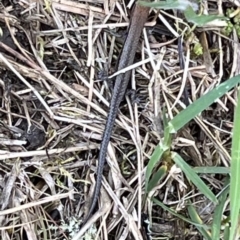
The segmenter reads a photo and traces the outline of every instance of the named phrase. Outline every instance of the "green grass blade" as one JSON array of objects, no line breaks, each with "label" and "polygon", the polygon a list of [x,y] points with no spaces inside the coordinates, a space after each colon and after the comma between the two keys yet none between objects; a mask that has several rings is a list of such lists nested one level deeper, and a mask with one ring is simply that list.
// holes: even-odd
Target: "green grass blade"
[{"label": "green grass blade", "polygon": [[229,240],[230,232],[229,226],[226,226],[225,230],[224,228],[224,235],[223,239],[225,240]]},{"label": "green grass blade", "polygon": [[184,161],[180,155],[174,152],[172,152],[172,158],[174,161],[181,169],[185,174],[199,190],[201,192],[209,199],[214,203],[217,204],[218,202],[216,197],[209,188],[201,179],[189,165]]},{"label": "green grass blade", "polygon": [[229,174],[230,172],[230,168],[226,167],[214,167],[207,166],[203,167],[194,167],[193,170],[197,173],[212,174]]},{"label": "green grass blade", "polygon": [[190,5],[190,1],[172,0],[166,0],[164,1],[151,2],[143,1],[142,1],[137,2],[141,5],[150,7],[159,9],[170,10],[168,9],[174,10],[172,9],[180,10],[184,10]]},{"label": "green grass blade", "polygon": [[[195,222],[201,225],[202,225],[202,221],[197,212],[195,208],[191,205],[189,205],[188,208],[188,212],[190,216],[191,219]],[[204,238],[204,239],[211,240],[211,236],[210,232],[206,230],[206,229],[201,226],[196,226],[196,227],[200,233],[201,233]]]},{"label": "green grass blade", "polygon": [[228,18],[227,17],[215,15],[200,15],[196,14],[192,8],[193,7],[188,6],[186,10],[185,9],[184,14],[188,22],[190,22],[196,25],[197,26],[202,26],[214,20],[226,20],[227,22]]},{"label": "green grass blade", "polygon": [[227,92],[239,83],[240,83],[240,75],[237,76],[232,78],[231,78],[218,86],[214,89],[210,91],[203,96],[198,99],[191,104],[185,109],[178,114],[169,122],[170,132],[171,133],[175,133],[180,129],[187,123],[212,104],[213,103]]},{"label": "green grass blade", "polygon": [[145,188],[147,193],[147,189],[149,188],[148,184],[149,186],[149,180],[153,170],[155,166],[158,162],[160,162],[162,156],[165,151],[169,149],[168,148],[166,145],[158,144],[153,153],[147,166],[146,173]]},{"label": "green grass blade", "polygon": [[157,186],[158,182],[166,175],[167,170],[167,166],[163,165],[165,166],[161,166],[159,170],[154,174],[149,182],[148,186],[147,187],[147,193],[149,193],[153,188]]},{"label": "green grass blade", "polygon": [[195,226],[201,227],[207,230],[209,229],[209,227],[205,225],[201,224],[200,224],[189,219],[180,214],[175,212],[175,211],[170,208],[169,208],[166,206],[161,202],[155,198],[152,198],[152,201],[162,208],[170,213],[174,216],[175,216],[180,219],[186,222]]},{"label": "green grass blade", "polygon": [[212,230],[212,240],[219,240],[220,238],[221,226],[221,222],[224,206],[228,196],[229,192],[229,186],[227,186],[229,184],[229,179],[228,179],[225,184],[226,187],[221,194],[218,200],[219,202],[219,203],[215,209],[213,217]]},{"label": "green grass blade", "polygon": [[240,95],[238,92],[238,101],[237,106],[235,110],[234,118],[233,135],[232,139],[231,166],[231,170],[230,191],[230,217],[231,221],[230,236],[229,240],[233,240],[235,239],[235,235],[238,223],[240,206]]},{"label": "green grass blade", "polygon": [[164,131],[164,137],[163,144],[167,146],[171,146],[171,142],[172,138],[170,137],[172,137],[169,131],[170,130],[169,128],[169,124],[168,126],[169,120],[166,118],[165,109],[163,115]]}]

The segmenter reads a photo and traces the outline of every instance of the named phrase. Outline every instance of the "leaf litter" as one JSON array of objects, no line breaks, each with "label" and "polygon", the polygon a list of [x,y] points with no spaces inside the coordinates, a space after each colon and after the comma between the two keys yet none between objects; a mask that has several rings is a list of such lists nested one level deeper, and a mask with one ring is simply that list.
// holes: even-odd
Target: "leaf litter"
[{"label": "leaf litter", "polygon": [[[239,52],[238,38],[234,32],[229,38],[221,34],[222,25],[215,22],[207,28],[196,28],[193,35],[184,34],[189,25],[182,18],[181,12],[152,10],[145,28],[147,36],[142,38],[145,48],[140,44],[133,70],[131,86],[134,90],[134,96],[127,94],[126,100],[122,103],[109,148],[106,167],[104,173],[105,179],[99,202],[99,209],[89,225],[90,229],[79,228],[86,212],[94,184],[94,174],[99,145],[103,131],[110,99],[110,93],[114,83],[113,76],[129,22],[129,12],[122,1],[116,2],[103,0],[82,2],[65,0],[61,1],[11,1],[3,0],[0,5],[0,88],[1,94],[0,147],[0,226],[2,239],[75,239],[80,230],[83,239],[104,239],[107,234],[109,239],[134,239],[134,235],[141,239],[147,239],[151,236],[172,239],[202,239],[195,227],[179,218],[152,202],[143,202],[144,187],[146,164],[163,135],[162,113],[165,108],[170,119],[181,110],[187,97],[193,101],[230,77],[239,74],[238,61]],[[175,135],[171,148],[193,167],[222,166],[229,167],[231,134],[234,107],[236,103],[236,88],[204,111],[196,120],[191,122]],[[212,219],[214,207],[197,189],[189,183],[181,171],[174,168],[156,190],[153,195],[167,206],[187,217],[187,202],[190,198],[205,225]],[[218,193],[223,187],[224,174],[200,174],[202,178],[213,192]],[[189,64],[181,69],[177,36],[184,36],[182,55],[190,53],[185,61]],[[227,1],[217,8],[216,2],[207,2],[208,12],[220,12],[234,5]],[[201,42],[203,55],[196,55],[195,44]],[[186,90],[185,98],[182,90]]]}]

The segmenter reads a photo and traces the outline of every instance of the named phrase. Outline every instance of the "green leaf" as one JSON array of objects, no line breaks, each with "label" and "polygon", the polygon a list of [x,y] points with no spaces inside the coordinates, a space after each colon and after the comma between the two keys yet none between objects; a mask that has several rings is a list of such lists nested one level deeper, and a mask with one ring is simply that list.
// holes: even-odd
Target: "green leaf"
[{"label": "green leaf", "polygon": [[224,207],[225,204],[228,196],[229,190],[229,178],[228,178],[225,184],[225,188],[218,199],[219,203],[215,209],[214,211],[212,227],[212,240],[218,240],[220,239],[221,223],[222,216]]},{"label": "green leaf", "polygon": [[161,166],[159,170],[154,174],[149,182],[148,186],[147,187],[147,193],[149,193],[153,188],[157,186],[158,182],[165,176],[167,171],[167,167],[165,166]]},{"label": "green leaf", "polygon": [[172,152],[172,158],[175,162],[181,169],[185,174],[199,190],[201,192],[209,199],[214,203],[217,204],[218,202],[216,197],[209,188],[194,171],[181,157],[180,155],[174,152]]},{"label": "green leaf", "polygon": [[158,144],[153,153],[147,166],[146,174],[146,178],[145,185],[146,192],[148,192],[147,189],[149,188],[148,185],[150,177],[155,166],[155,165],[161,161],[161,158],[164,152],[169,149],[167,146],[160,144]]},{"label": "green leaf", "polygon": [[197,9],[197,4],[191,2],[187,0],[166,0],[166,1],[148,2],[144,1],[140,1],[138,2],[140,5],[154,8],[168,10],[174,10],[172,9],[180,10],[184,11],[185,10],[190,6],[194,6],[194,9],[198,10]]},{"label": "green leaf", "polygon": [[231,78],[218,86],[201,97],[188,106],[188,107],[175,116],[169,123],[170,133],[175,133],[180,129],[187,123],[199,114],[213,103],[227,92],[237,85],[240,81],[240,75],[239,74],[238,76]]},{"label": "green leaf", "polygon": [[229,240],[234,240],[235,238],[235,234],[237,233],[237,229],[239,217],[240,203],[240,150],[240,95],[238,91],[238,101],[237,106],[235,110],[234,118],[233,135],[232,139],[231,164],[231,170],[230,191],[230,213],[231,221],[230,236]]},{"label": "green leaf", "polygon": [[155,198],[152,198],[152,201],[158,205],[162,208],[178,218],[186,222],[195,226],[198,226],[203,228],[207,230],[208,228],[209,230],[209,227],[205,225],[201,224],[200,224],[189,219],[180,214],[179,214],[170,208],[169,208],[166,206],[161,202]]},{"label": "green leaf", "polygon": [[197,15],[194,11],[191,6],[188,6],[184,12],[185,18],[186,16],[187,21],[193,23],[198,26],[202,26],[214,20],[228,20],[228,18],[223,16],[213,15]]},{"label": "green leaf", "polygon": [[223,236],[224,235],[223,239],[225,240],[229,240],[230,232],[229,226],[228,226],[226,227],[225,227],[224,232]]},{"label": "green leaf", "polygon": [[226,167],[217,167],[206,166],[202,167],[194,167],[193,170],[197,173],[212,174],[229,174],[230,172],[230,168]]},{"label": "green leaf", "polygon": [[[202,225],[202,221],[197,212],[195,208],[191,205],[189,205],[188,208],[188,212],[192,220],[197,223],[201,225]],[[204,238],[204,239],[211,240],[211,235],[209,231],[207,231],[204,227],[200,226],[196,226],[196,227],[200,233],[201,233]]]},{"label": "green leaf", "polygon": [[170,128],[169,127],[168,125],[164,130],[164,138],[163,143],[164,145],[169,147],[170,149],[171,146],[172,136],[173,135],[169,133]]}]

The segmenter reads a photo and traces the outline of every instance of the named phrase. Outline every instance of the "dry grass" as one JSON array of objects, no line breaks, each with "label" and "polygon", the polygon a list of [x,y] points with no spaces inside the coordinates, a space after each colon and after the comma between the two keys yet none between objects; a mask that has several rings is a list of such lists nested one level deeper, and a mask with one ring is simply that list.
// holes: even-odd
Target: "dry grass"
[{"label": "dry grass", "polygon": [[[70,239],[79,232],[79,226],[87,209],[95,179],[94,174],[98,150],[107,114],[110,97],[111,80],[105,81],[106,77],[113,78],[115,66],[122,47],[124,36],[118,29],[125,30],[128,25],[128,18],[125,7],[118,2],[105,0],[78,2],[67,0],[40,1],[22,0],[15,4],[2,0],[0,15],[0,26],[3,33],[0,39],[0,89],[1,93],[0,158],[0,225],[1,239]],[[192,101],[198,98],[226,79],[239,73],[239,46],[232,41],[238,42],[237,36],[230,40],[220,34],[218,25],[210,26],[207,32],[196,30],[195,40],[201,42],[204,54],[198,57],[194,56],[192,39],[185,36],[182,52],[186,56],[183,70],[179,62],[178,36],[186,30],[182,20],[171,12],[163,12],[159,16],[157,11],[152,10],[144,35],[145,49],[140,44],[132,77],[131,88],[136,90],[137,101],[131,101],[129,94],[121,107],[109,148],[106,168],[104,174],[105,178],[97,213],[88,225],[92,227],[85,233],[87,226],[80,229],[80,234],[87,234],[84,239],[91,239],[98,234],[99,239],[125,239],[145,239],[146,230],[141,220],[147,214],[148,218],[152,217],[152,236],[186,239],[202,239],[195,228],[149,202],[143,202],[144,184],[144,171],[150,157],[162,136],[162,112],[164,107],[171,119],[184,105],[184,89]],[[234,89],[204,112],[175,136],[172,148],[179,153],[193,166],[229,166],[231,132],[236,93]],[[181,172],[174,168],[169,169],[168,181],[164,181],[154,193],[159,200],[185,215],[186,198],[190,198],[205,223],[210,223],[212,216],[213,206],[199,194],[197,189],[189,185]],[[222,189],[222,175],[202,175],[203,179],[211,186],[212,191],[216,193]],[[217,10],[215,1],[207,3],[210,11]],[[124,219],[129,219],[127,226]],[[180,25],[174,25],[177,20]]]}]

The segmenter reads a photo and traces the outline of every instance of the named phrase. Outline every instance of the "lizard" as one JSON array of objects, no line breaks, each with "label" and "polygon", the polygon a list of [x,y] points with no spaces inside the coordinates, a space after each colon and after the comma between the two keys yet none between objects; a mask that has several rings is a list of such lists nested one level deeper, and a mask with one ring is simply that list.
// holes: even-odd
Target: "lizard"
[{"label": "lizard", "polygon": [[[89,210],[84,222],[85,224],[91,216],[96,206],[102,183],[103,172],[107,151],[114,125],[117,115],[120,104],[124,96],[129,82],[131,71],[127,71],[127,72],[117,75],[110,103],[110,106],[106,123],[101,143],[98,160],[97,173],[96,182]],[[118,66],[117,70],[119,71],[133,64],[140,37],[145,23],[147,20],[149,12],[149,7],[142,6],[136,3],[133,10],[130,18],[130,22],[127,36],[124,43],[120,57],[118,62]]]}]

